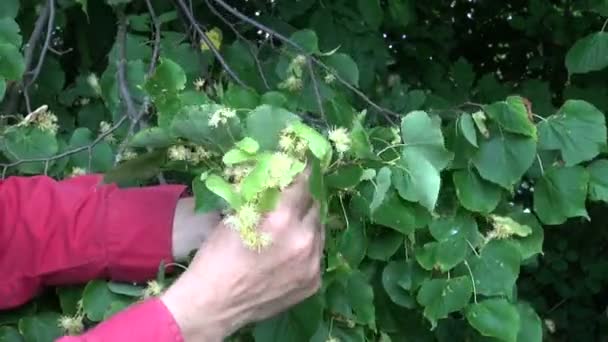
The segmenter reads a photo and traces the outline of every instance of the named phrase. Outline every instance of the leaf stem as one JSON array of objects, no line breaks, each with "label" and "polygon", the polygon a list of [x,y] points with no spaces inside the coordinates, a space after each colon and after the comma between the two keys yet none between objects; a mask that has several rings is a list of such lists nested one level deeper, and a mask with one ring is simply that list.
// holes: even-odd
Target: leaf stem
[{"label": "leaf stem", "polygon": [[477,295],[475,281],[472,271],[467,261],[465,259],[464,263],[470,275],[473,289],[474,303],[477,304]]}]

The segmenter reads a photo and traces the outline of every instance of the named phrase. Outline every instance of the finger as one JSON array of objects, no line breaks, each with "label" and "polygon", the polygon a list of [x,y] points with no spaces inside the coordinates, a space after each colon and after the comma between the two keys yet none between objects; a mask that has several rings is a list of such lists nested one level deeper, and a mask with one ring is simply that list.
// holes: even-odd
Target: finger
[{"label": "finger", "polygon": [[309,181],[310,171],[307,167],[303,172],[298,175],[292,184],[283,191],[280,199],[279,208],[290,211],[295,209],[299,219],[300,218],[304,217],[311,207],[314,201],[309,190]]},{"label": "finger", "polygon": [[302,224],[305,228],[309,229],[313,229],[315,233],[315,247],[314,249],[317,257],[320,258],[323,256],[323,252],[325,245],[325,241],[326,235],[325,228],[320,219],[320,207],[318,203],[314,203],[304,218]]}]

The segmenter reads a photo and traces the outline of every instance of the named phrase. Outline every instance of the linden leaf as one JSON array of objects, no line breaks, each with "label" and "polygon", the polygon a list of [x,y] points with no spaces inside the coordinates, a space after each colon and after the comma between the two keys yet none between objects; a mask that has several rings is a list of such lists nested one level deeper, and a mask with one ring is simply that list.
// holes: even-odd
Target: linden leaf
[{"label": "linden leaf", "polygon": [[605,145],[607,132],[605,117],[603,113],[590,103],[580,100],[568,100],[560,109],[556,114],[539,123],[538,127],[539,131],[539,148],[547,150],[559,150],[561,154],[566,166],[572,166],[592,159],[597,156]]}]

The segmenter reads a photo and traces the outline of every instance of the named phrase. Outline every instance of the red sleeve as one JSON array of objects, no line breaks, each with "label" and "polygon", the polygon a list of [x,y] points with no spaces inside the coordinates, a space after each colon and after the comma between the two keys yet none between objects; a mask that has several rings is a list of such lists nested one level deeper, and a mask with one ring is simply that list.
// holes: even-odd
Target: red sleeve
[{"label": "red sleeve", "polygon": [[158,299],[153,299],[132,306],[118,313],[82,335],[66,337],[61,338],[56,342],[95,342],[118,341],[135,341],[184,342],[179,326],[164,304]]},{"label": "red sleeve", "polygon": [[46,176],[24,177],[12,177],[0,182],[0,271],[0,310],[23,304],[32,298],[42,286],[85,282],[94,278],[109,278],[119,281],[143,281],[154,277],[161,261],[172,262],[172,235],[173,217],[177,201],[183,191],[184,186],[157,186],[141,188],[120,189],[115,185],[101,185],[102,176],[88,175],[58,182]]}]

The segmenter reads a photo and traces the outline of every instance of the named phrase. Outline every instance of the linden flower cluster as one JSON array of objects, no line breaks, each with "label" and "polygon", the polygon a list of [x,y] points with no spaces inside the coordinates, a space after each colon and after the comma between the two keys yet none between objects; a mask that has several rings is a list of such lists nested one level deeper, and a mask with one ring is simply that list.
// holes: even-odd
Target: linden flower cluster
[{"label": "linden flower cluster", "polygon": [[340,155],[346,152],[351,149],[352,142],[347,130],[342,127],[331,129],[328,134],[328,139],[333,143],[336,150]]},{"label": "linden flower cluster", "polygon": [[280,149],[284,152],[295,156],[299,159],[303,157],[305,153],[308,148],[308,142],[296,135],[291,125],[283,129],[280,135],[278,144]]},{"label": "linden flower cluster", "polygon": [[217,128],[221,123],[223,125],[227,123],[229,119],[235,117],[236,115],[236,111],[232,109],[224,107],[222,107],[214,112],[211,116],[209,120],[209,126]]},{"label": "linden flower cluster", "polygon": [[81,299],[77,303],[77,313],[73,316],[69,316],[65,315],[60,317],[58,320],[58,325],[66,334],[71,335],[78,335],[84,330],[84,326],[83,322],[84,318],[83,311],[83,304]]},{"label": "linden flower cluster", "polygon": [[143,294],[143,298],[146,299],[153,297],[157,297],[158,296],[163,292],[164,288],[160,283],[155,280],[152,280],[147,283],[147,287],[144,289]]},{"label": "linden flower cluster", "polygon": [[[108,122],[104,121],[101,121],[99,127],[100,132],[102,135],[107,133],[112,129],[112,125]],[[106,136],[105,136],[104,140],[109,143],[115,142],[116,140],[112,133],[111,133]]]},{"label": "linden flower cluster", "polygon": [[293,91],[297,91],[302,89],[303,88],[303,84],[302,79],[293,75],[292,75],[278,85],[279,89],[286,89],[293,92]]},{"label": "linden flower cluster", "polygon": [[261,215],[255,203],[247,203],[239,208],[235,213],[226,217],[224,221],[229,227],[238,231],[243,242],[247,247],[253,250],[260,251],[271,244],[271,239],[269,235],[263,232],[259,232],[257,227],[261,217]]},{"label": "linden flower cluster", "polygon": [[170,160],[175,161],[185,161],[197,164],[204,160],[208,159],[212,154],[201,146],[196,146],[192,147],[183,145],[177,145],[171,146],[168,150],[168,156]]},{"label": "linden flower cluster", "polygon": [[48,106],[44,105],[26,116],[23,121],[19,125],[29,126],[33,125],[43,131],[48,132],[52,134],[56,134],[59,127],[57,123],[58,119],[56,115],[49,110],[48,111]]},{"label": "linden flower cluster", "polygon": [[[263,180],[262,189],[252,200],[240,206],[235,212],[228,215],[224,221],[227,225],[238,232],[245,246],[250,249],[259,252],[271,244],[271,239],[269,235],[258,230],[258,225],[262,215],[259,208],[261,196],[266,190],[273,189],[284,189],[292,180],[294,171],[299,168],[295,167],[299,161],[285,153],[281,152],[276,152],[270,156],[269,165],[266,176]],[[249,173],[253,169],[249,166],[245,165],[232,168],[228,173],[235,176],[233,183],[238,191],[240,188],[240,183]]]},{"label": "linden flower cluster", "polygon": [[487,242],[493,239],[504,239],[509,238],[514,235],[524,237],[532,233],[531,229],[527,226],[520,224],[511,218],[509,217],[503,217],[495,215],[491,215],[490,218],[493,224],[493,228],[485,237],[486,242]]},{"label": "linden flower cluster", "polygon": [[87,174],[86,173],[86,170],[83,168],[78,167],[74,167],[69,175],[69,177],[74,177]]}]

